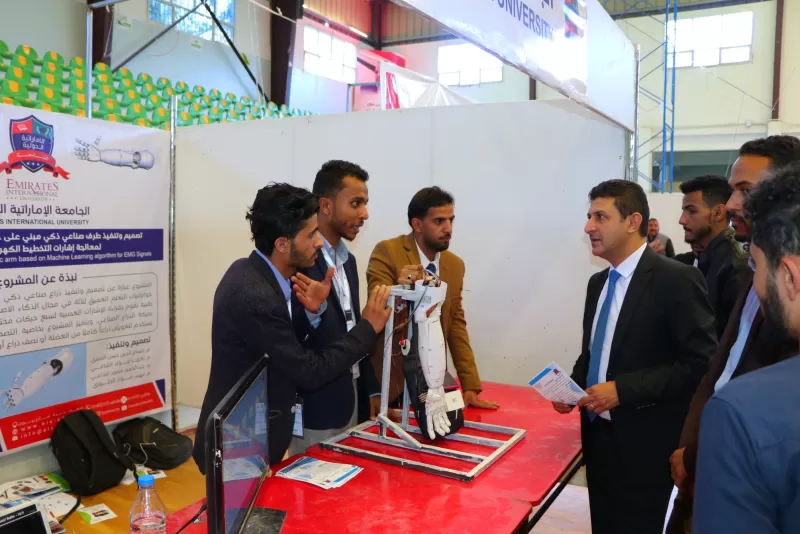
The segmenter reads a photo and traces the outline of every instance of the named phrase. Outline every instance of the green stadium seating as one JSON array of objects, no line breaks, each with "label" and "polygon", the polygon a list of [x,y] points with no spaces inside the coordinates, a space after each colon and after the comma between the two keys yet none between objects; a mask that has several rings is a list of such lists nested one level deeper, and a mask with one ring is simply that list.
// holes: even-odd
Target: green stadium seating
[{"label": "green stadium seating", "polygon": [[26,57],[30,60],[32,64],[38,63],[39,59],[38,54],[35,49],[34,49],[28,45],[19,44],[15,51],[15,55],[21,55]]},{"label": "green stadium seating", "polygon": [[218,122],[222,120],[224,114],[224,110],[218,106],[213,106],[208,109],[208,117],[214,122]]},{"label": "green stadium seating", "polygon": [[146,82],[140,85],[140,93],[143,97],[147,97],[151,94],[157,94],[156,92],[157,90],[154,84],[150,82]]},{"label": "green stadium seating", "polygon": [[66,66],[63,56],[53,51],[49,51],[42,56],[41,60],[43,64],[47,62],[51,62],[56,64],[60,70],[64,70]]},{"label": "green stadium seating", "polygon": [[207,115],[202,115],[198,117],[197,118],[197,124],[200,125],[204,125],[211,124],[219,122],[219,120],[213,120]]},{"label": "green stadium seating", "polygon": [[118,92],[122,93],[129,90],[134,89],[135,91],[136,87],[135,82],[130,78],[123,78],[117,81],[117,88]]},{"label": "green stadium seating", "polygon": [[147,114],[144,106],[137,102],[132,102],[126,106],[124,119],[128,122],[132,122],[136,120],[141,118],[147,120]]},{"label": "green stadium seating", "polygon": [[138,92],[135,88],[131,88],[121,93],[120,105],[123,107],[127,107],[134,103],[139,104],[141,101],[141,97]]},{"label": "green stadium seating", "polygon": [[28,92],[26,87],[20,81],[6,78],[0,86],[0,103],[15,105],[28,105]]},{"label": "green stadium seating", "polygon": [[237,122],[243,120],[242,116],[235,110],[228,110],[223,116],[222,122]]},{"label": "green stadium seating", "polygon": [[81,92],[77,92],[69,94],[69,102],[67,106],[66,105],[64,110],[74,115],[82,116],[86,116],[86,98],[85,93]]},{"label": "green stadium seating", "polygon": [[224,95],[224,97],[225,99],[234,103],[237,101],[237,96],[233,93],[229,92]]},{"label": "green stadium seating", "polygon": [[179,82],[176,82],[174,87],[176,95],[177,94],[182,94],[190,90],[187,83],[182,81],[177,81]]},{"label": "green stadium seating", "polygon": [[2,40],[0,40],[0,58],[4,58],[8,59],[11,58],[11,54],[9,51],[8,45]]},{"label": "green stadium seating", "polygon": [[35,65],[29,56],[19,55],[21,54],[15,54],[12,58],[10,66],[19,68],[33,75],[35,69]]},{"label": "green stadium seating", "polygon": [[194,124],[194,118],[189,112],[185,111],[181,111],[178,115],[178,123],[177,121],[179,127],[185,126],[189,126]]},{"label": "green stadium seating", "polygon": [[146,117],[141,117],[131,120],[130,124],[143,127],[150,127],[151,125],[149,121],[148,121]]},{"label": "green stadium seating", "polygon": [[120,82],[123,80],[130,80],[131,83],[135,82],[131,71],[124,67],[119,69],[113,73],[113,77],[114,81]]},{"label": "green stadium seating", "polygon": [[206,114],[206,107],[196,101],[189,106],[188,110],[184,110],[192,117],[197,117],[201,115]]},{"label": "green stadium seating", "polygon": [[153,80],[151,76],[146,73],[142,72],[138,74],[138,75],[135,82],[137,86],[141,87],[145,84],[152,84]]},{"label": "green stadium seating", "polygon": [[98,102],[102,100],[112,99],[116,101],[116,91],[113,86],[109,85],[100,85],[95,87],[94,95],[92,99],[94,102]]},{"label": "green stadium seating", "polygon": [[111,69],[106,63],[99,62],[94,65],[93,70],[93,75],[105,74],[110,78],[112,74]]},{"label": "green stadium seating", "polygon": [[213,100],[217,101],[222,98],[222,96],[219,90],[215,89],[210,89],[208,92],[208,96],[212,98]]},{"label": "green stadium seating", "polygon": [[145,97],[145,107],[149,112],[157,108],[165,106],[162,98],[155,92]]},{"label": "green stadium seating", "polygon": [[38,79],[38,87],[48,87],[54,90],[58,95],[62,94],[64,82],[62,77],[49,73],[41,73]]},{"label": "green stadium seating", "polygon": [[65,68],[65,70],[72,71],[76,69],[81,69],[82,72],[85,67],[85,64],[83,58],[79,56],[75,56]]},{"label": "green stadium seating", "polygon": [[191,92],[182,92],[179,101],[179,105],[182,107],[188,107],[193,103],[195,98],[195,94]]},{"label": "green stadium seating", "polygon": [[113,116],[119,116],[121,112],[119,104],[115,98],[111,97],[97,99],[99,102],[99,106],[95,113],[101,118],[105,118],[108,120],[114,120],[106,117]]},{"label": "green stadium seating", "polygon": [[57,93],[53,87],[48,87],[40,84],[35,103],[36,107],[45,111],[62,112],[63,104],[60,88]]},{"label": "green stadium seating", "polygon": [[83,78],[74,78],[70,77],[69,82],[67,93],[70,94],[80,93],[85,95],[85,82]]},{"label": "green stadium seating", "polygon": [[19,67],[11,66],[6,71],[4,80],[5,82],[14,81],[20,85],[22,90],[26,90],[30,87],[32,75],[32,70],[25,70]]},{"label": "green stadium seating", "polygon": [[166,88],[172,88],[172,82],[168,79],[164,77],[161,77],[156,80],[155,84],[157,89],[162,90]]},{"label": "green stadium seating", "polygon": [[171,97],[175,95],[175,90],[171,87],[164,87],[166,88],[162,89],[161,96],[163,100],[167,103],[170,101]]},{"label": "green stadium seating", "polygon": [[159,107],[153,109],[150,120],[154,126],[159,127],[164,123],[169,123],[169,113],[167,109],[163,107]]},{"label": "green stadium seating", "polygon": [[43,61],[41,69],[39,73],[39,77],[47,75],[51,75],[58,78],[61,83],[63,83],[63,64],[58,63],[51,61]]},{"label": "green stadium seating", "polygon": [[192,92],[199,96],[203,96],[206,94],[206,90],[203,86],[199,85],[195,85],[192,89]]},{"label": "green stadium seating", "polygon": [[204,108],[208,108],[214,105],[215,105],[216,101],[208,95],[205,95],[195,100],[196,103],[200,103]]}]

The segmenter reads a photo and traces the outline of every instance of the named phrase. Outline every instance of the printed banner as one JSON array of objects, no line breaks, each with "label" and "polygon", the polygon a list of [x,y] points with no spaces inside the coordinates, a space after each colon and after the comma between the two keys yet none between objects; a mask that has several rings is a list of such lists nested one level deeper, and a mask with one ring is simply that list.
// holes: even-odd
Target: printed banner
[{"label": "printed banner", "polygon": [[589,30],[587,2],[596,0],[402,0],[402,2],[441,24],[457,35],[495,54],[540,81],[579,101],[584,101],[587,89],[588,67],[587,34]]},{"label": "printed banner", "polygon": [[170,376],[168,283],[169,136],[168,132],[2,105],[0,109],[0,142],[0,455],[50,440],[54,426],[64,415],[80,409],[94,409],[105,423],[159,411],[171,406]]},{"label": "printed banner", "polygon": [[380,96],[382,109],[401,109],[417,107],[444,106],[470,104],[475,102],[444,85],[436,80],[389,62],[380,62]]}]

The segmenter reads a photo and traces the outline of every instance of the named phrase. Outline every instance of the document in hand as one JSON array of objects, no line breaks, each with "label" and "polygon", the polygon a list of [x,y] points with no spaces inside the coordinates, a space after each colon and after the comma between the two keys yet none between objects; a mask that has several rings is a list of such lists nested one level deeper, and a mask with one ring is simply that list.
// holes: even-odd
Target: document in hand
[{"label": "document in hand", "polygon": [[586,395],[586,392],[577,385],[564,370],[553,361],[548,366],[528,383],[546,399],[552,402],[558,402],[571,405],[576,405],[579,400]]},{"label": "document in hand", "polygon": [[338,488],[348,482],[364,469],[353,465],[340,464],[327,462],[308,457],[303,457],[277,472],[276,476],[310,483],[324,489]]}]

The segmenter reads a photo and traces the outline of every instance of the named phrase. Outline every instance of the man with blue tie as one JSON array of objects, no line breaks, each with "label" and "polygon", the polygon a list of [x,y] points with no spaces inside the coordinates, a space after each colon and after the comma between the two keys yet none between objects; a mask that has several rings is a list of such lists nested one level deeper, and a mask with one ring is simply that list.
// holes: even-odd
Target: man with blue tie
[{"label": "man with blue tie", "polygon": [[[372,252],[367,269],[367,280],[370,291],[381,285],[411,284],[422,275],[422,270],[426,269],[440,277],[447,285],[447,294],[441,313],[441,322],[447,348],[451,356],[461,384],[465,405],[485,409],[497,409],[498,404],[479,398],[481,383],[470,342],[462,302],[462,292],[465,269],[464,261],[449,250],[455,216],[455,201],[451,194],[438,187],[428,187],[417,192],[408,205],[408,222],[412,229],[411,234],[401,236],[378,243]],[[392,358],[389,403],[394,402],[399,398],[404,386],[403,356],[398,351]],[[379,341],[373,354],[372,364],[380,381],[383,362],[383,336],[379,336]],[[394,340],[399,344],[399,333]]]},{"label": "man with blue tie", "polygon": [[[669,462],[672,447],[677,443],[692,394],[706,370],[709,359],[716,347],[713,310],[708,299],[705,281],[698,270],[660,256],[646,244],[649,210],[646,195],[640,186],[631,181],[611,180],[600,184],[591,190],[588,218],[584,231],[589,237],[593,254],[610,262],[610,268],[595,274],[589,279],[583,322],[582,352],[574,366],[572,377],[588,394],[577,404],[582,414],[582,443],[587,472],[593,534],[655,534],[661,532],[672,486]],[[574,406],[553,403],[559,413],[570,413]]]}]

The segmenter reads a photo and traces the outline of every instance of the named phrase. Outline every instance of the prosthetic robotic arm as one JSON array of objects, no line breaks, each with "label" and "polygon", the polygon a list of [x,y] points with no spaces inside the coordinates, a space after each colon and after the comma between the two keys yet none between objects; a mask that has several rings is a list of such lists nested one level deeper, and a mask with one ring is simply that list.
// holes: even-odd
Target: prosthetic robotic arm
[{"label": "prosthetic robotic arm", "polygon": [[100,150],[95,146],[81,140],[75,140],[78,144],[75,149],[75,153],[79,159],[91,162],[102,162],[114,166],[126,166],[136,169],[143,169],[148,170],[152,168],[154,164],[154,157],[152,153],[148,151],[128,151],[116,149],[110,149]]},{"label": "prosthetic robotic arm", "polygon": [[35,370],[20,384],[19,382],[22,375],[22,370],[17,374],[11,387],[5,393],[5,407],[7,411],[17,406],[26,398],[31,396],[40,390],[57,376],[70,368],[74,359],[74,354],[72,350],[68,348],[60,351],[54,358],[44,361],[42,365]]}]

